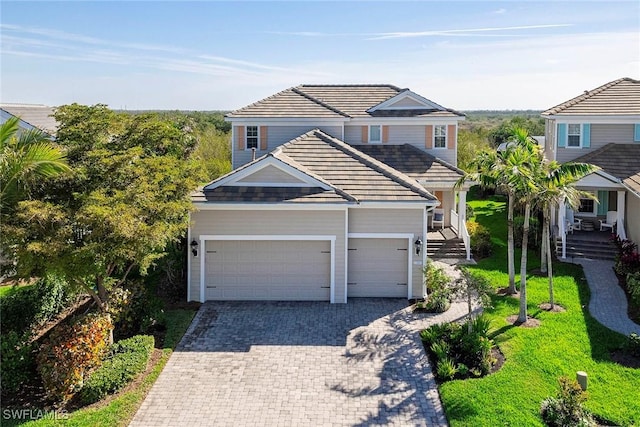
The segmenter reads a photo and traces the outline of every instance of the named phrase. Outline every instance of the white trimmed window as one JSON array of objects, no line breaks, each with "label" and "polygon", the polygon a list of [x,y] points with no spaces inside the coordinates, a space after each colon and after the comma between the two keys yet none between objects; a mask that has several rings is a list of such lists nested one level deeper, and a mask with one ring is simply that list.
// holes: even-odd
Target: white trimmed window
[{"label": "white trimmed window", "polygon": [[583,215],[591,216],[595,216],[597,213],[597,202],[590,198],[580,198],[580,205],[578,209],[578,212]]},{"label": "white trimmed window", "polygon": [[567,147],[581,147],[581,124],[568,124],[567,129],[568,129],[567,134]]},{"label": "white trimmed window", "polygon": [[434,148],[446,148],[446,126],[444,125],[438,125],[434,126]]},{"label": "white trimmed window", "polygon": [[246,139],[245,137],[246,145],[246,149],[249,150],[253,148],[258,149],[259,135],[258,126],[246,126]]},{"label": "white trimmed window", "polygon": [[369,143],[381,143],[382,139],[382,133],[381,126],[379,125],[370,125],[369,128]]}]

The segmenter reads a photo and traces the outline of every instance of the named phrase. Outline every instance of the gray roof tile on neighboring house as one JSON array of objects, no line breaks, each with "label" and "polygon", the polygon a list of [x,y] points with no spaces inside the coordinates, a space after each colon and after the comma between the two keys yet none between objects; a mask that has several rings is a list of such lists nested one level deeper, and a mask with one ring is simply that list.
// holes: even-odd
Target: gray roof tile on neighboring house
[{"label": "gray roof tile on neighboring house", "polygon": [[52,116],[54,112],[53,108],[48,106],[37,104],[16,104],[4,103],[0,104],[0,108],[33,126],[45,132],[50,135],[55,135],[58,124]]},{"label": "gray roof tile on neighboring house", "polygon": [[605,172],[620,179],[628,186],[640,195],[640,143],[626,144],[610,143],[592,152],[573,160],[575,162],[591,163],[600,167]]},{"label": "gray roof tile on neighboring house", "polygon": [[410,144],[398,145],[381,145],[364,144],[355,146],[359,150],[403,173],[419,181],[442,182],[449,182],[454,183],[464,175],[463,171],[448,163],[429,154]]},{"label": "gray roof tile on neighboring house", "polygon": [[640,81],[629,78],[622,78],[617,80],[610,82],[590,91],[586,91],[581,95],[545,111],[541,115],[604,115],[608,116],[619,115],[640,115]]},{"label": "gray roof tile on neighboring house", "polygon": [[416,117],[429,116],[460,117],[464,114],[448,109],[441,110],[433,109],[383,110],[368,112],[371,108],[407,90],[389,84],[369,85],[310,85],[306,84],[288,89],[230,113],[226,116],[232,118],[358,118],[375,117]]}]

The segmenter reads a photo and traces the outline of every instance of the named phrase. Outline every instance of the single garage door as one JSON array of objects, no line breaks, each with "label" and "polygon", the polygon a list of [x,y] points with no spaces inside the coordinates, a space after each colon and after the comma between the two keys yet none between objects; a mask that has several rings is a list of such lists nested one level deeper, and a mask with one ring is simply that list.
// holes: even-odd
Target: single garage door
[{"label": "single garage door", "polygon": [[406,239],[350,238],[348,249],[348,297],[408,297],[408,240]]},{"label": "single garage door", "polygon": [[330,279],[331,257],[329,241],[206,241],[206,299],[211,300],[330,300]]}]

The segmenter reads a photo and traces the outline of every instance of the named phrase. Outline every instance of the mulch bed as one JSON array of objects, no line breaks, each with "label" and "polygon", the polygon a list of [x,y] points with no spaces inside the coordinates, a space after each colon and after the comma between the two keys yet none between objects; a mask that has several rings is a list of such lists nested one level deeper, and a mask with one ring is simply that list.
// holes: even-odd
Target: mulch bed
[{"label": "mulch bed", "polygon": [[632,299],[626,287],[626,277],[619,274],[614,269],[614,273],[617,277],[619,286],[621,287],[625,294],[628,302],[627,309],[627,313],[629,318],[636,324],[640,325],[640,305],[636,305],[632,303]]},{"label": "mulch bed", "polygon": [[558,304],[554,304],[553,308],[552,308],[550,303],[543,303],[538,305],[538,309],[539,308],[544,311],[557,313],[558,312],[565,312],[566,310],[565,308]]},{"label": "mulch bed", "polygon": [[633,355],[628,353],[623,350],[619,349],[620,350],[615,350],[610,353],[611,359],[616,363],[625,367],[639,369],[640,367],[640,357],[633,356]]},{"label": "mulch bed", "polygon": [[518,316],[519,315],[512,315],[508,317],[507,316],[506,320],[509,324],[526,328],[532,328],[539,327],[541,323],[540,320],[536,319],[532,317],[528,316],[526,321],[524,322],[517,322]]},{"label": "mulch bed", "polygon": [[503,296],[509,296],[518,299],[520,295],[519,292],[514,293],[510,293],[508,287],[502,287],[504,288],[500,288],[496,291],[496,295]]}]

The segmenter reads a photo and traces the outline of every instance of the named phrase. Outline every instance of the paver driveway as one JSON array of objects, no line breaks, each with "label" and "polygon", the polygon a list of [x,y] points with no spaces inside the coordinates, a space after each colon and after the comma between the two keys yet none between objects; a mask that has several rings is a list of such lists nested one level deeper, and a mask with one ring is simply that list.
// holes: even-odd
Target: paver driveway
[{"label": "paver driveway", "polygon": [[308,302],[210,302],[203,305],[186,335],[172,356],[132,422],[133,426],[180,425],[260,426],[291,426],[446,425],[435,383],[419,339],[419,330],[432,320],[411,312],[405,299],[352,299],[348,305]]}]

